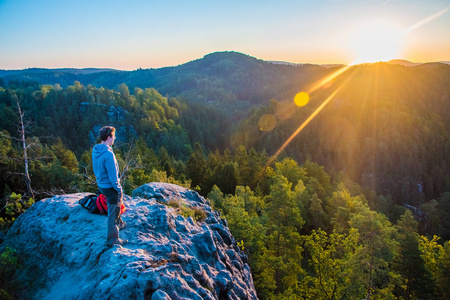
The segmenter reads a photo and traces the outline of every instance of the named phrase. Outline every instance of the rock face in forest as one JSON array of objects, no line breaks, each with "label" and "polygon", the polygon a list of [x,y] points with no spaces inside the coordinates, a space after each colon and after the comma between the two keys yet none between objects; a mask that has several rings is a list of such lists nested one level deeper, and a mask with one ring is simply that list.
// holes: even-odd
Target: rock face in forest
[{"label": "rock face in forest", "polygon": [[[88,102],[82,102],[80,108],[80,113],[85,114],[92,114],[96,111],[100,114],[107,115],[107,123],[115,127],[117,136],[117,141],[126,143],[129,137],[137,137],[137,133],[134,127],[128,124],[127,119],[130,115],[128,111],[119,106],[109,106],[104,104]],[[88,136],[90,145],[93,145],[97,142],[99,131],[105,122],[100,122],[103,124],[98,124],[94,126],[89,132]]]},{"label": "rock face in forest", "polygon": [[257,299],[250,270],[245,256],[239,249],[227,226],[226,221],[220,218],[218,213],[212,210],[207,201],[195,192],[176,185],[161,183],[148,183],[135,190],[132,197],[124,196],[127,211],[122,216],[128,227],[120,231],[120,237],[129,240],[127,244],[110,248],[106,246],[106,216],[91,214],[77,203],[86,193],[57,196],[39,201],[21,215],[10,230],[0,248],[13,247],[20,258],[21,267],[16,271],[15,278],[23,289],[17,295],[19,299]]}]

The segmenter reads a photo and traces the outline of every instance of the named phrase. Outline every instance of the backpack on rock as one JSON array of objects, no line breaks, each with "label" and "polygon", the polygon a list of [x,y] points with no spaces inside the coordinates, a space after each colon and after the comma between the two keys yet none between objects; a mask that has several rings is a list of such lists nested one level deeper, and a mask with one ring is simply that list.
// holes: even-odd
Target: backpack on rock
[{"label": "backpack on rock", "polygon": [[78,201],[81,206],[85,208],[90,212],[88,213],[96,214],[100,214],[100,211],[98,207],[96,202],[97,200],[97,195],[95,194],[89,194]]},{"label": "backpack on rock", "polygon": [[[96,200],[96,204],[98,208],[100,214],[105,215],[109,214],[108,213],[108,206],[106,196],[102,194],[99,194]],[[124,204],[122,202],[121,209],[121,214],[123,214],[125,212],[126,208]]]}]

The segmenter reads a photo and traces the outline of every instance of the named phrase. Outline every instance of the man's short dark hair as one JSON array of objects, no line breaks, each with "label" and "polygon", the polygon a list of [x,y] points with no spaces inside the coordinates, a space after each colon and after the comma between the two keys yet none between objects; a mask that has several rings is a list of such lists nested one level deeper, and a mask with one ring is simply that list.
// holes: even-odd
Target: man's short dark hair
[{"label": "man's short dark hair", "polygon": [[105,126],[101,128],[99,132],[99,136],[101,140],[102,141],[106,141],[108,138],[109,137],[113,135],[111,134],[117,130],[114,127],[110,126]]}]

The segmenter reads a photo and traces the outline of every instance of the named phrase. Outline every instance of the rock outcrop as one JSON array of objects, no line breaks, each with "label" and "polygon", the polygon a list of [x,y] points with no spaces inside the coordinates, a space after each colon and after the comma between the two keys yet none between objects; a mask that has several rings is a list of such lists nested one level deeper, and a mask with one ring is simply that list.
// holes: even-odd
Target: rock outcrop
[{"label": "rock outcrop", "polygon": [[162,183],[150,183],[140,187],[133,192],[133,197],[125,196],[126,211],[122,217],[128,226],[120,232],[121,238],[130,240],[127,244],[110,248],[106,247],[106,216],[89,214],[78,202],[86,193],[57,196],[39,201],[17,219],[0,248],[8,246],[15,248],[22,265],[15,275],[23,288],[17,296],[21,299],[257,299],[249,267],[245,256],[239,249],[227,226],[226,221],[220,218],[218,213],[212,210],[207,201],[195,192],[175,185]]},{"label": "rock outcrop", "polygon": [[[82,102],[80,108],[80,112],[84,115],[91,116],[94,112],[99,110],[99,114],[107,115],[107,124],[115,127],[116,129],[117,142],[126,143],[130,137],[137,137],[137,133],[135,129],[132,125],[128,125],[127,118],[129,118],[130,114],[128,111],[119,106],[110,106],[103,104],[99,103],[87,102]],[[88,134],[89,142],[93,146],[97,141],[100,128],[105,125],[103,121],[101,124],[98,124],[92,127]]]}]

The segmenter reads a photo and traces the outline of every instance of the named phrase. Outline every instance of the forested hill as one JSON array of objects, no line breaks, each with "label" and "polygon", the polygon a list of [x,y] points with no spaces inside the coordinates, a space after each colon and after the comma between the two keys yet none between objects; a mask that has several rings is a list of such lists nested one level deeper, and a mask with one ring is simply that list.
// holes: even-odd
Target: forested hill
[{"label": "forested hill", "polygon": [[18,71],[0,71],[0,75],[6,83],[18,81],[32,81],[41,84],[58,84],[64,88],[78,81],[85,86],[92,85],[96,87],[115,88],[124,82],[132,91],[134,87],[145,88],[154,88],[164,95],[175,97],[181,97],[194,101],[206,102],[211,101],[249,101],[253,103],[267,103],[270,99],[275,97],[279,99],[280,95],[293,86],[298,87],[313,82],[334,70],[314,65],[304,65],[294,66],[275,64],[256,59],[247,55],[235,52],[218,52],[209,54],[202,58],[174,67],[168,67],[157,69],[140,69],[133,71],[120,71],[116,70],[104,71],[98,69],[87,72],[80,69],[78,73],[73,69],[29,69]]},{"label": "forested hill", "polygon": [[[136,87],[143,88],[154,88],[163,95],[173,97],[178,97],[197,102],[221,103],[240,102],[255,104],[266,104],[272,99],[283,100],[292,98],[300,89],[311,85],[338,70],[339,66],[328,68],[317,65],[306,64],[300,65],[271,63],[237,52],[217,52],[206,55],[202,58],[178,66],[155,69],[140,69],[133,71],[123,71],[107,69],[50,69],[0,70],[0,87],[3,80],[6,85],[17,82],[35,82],[39,84],[58,84],[63,88],[67,87],[78,81],[85,86],[91,85],[98,88],[102,87],[116,90],[120,84],[126,84],[131,91]],[[384,63],[394,69],[407,69],[406,73],[413,74],[418,80],[425,69],[437,76],[448,74],[450,70],[450,65],[442,63],[424,64],[412,67]]]},{"label": "forested hill", "polygon": [[[383,63],[364,66],[355,66],[323,88],[312,93],[310,102],[305,107],[297,107],[291,102],[272,101],[269,105],[253,110],[251,115],[243,121],[233,135],[231,142],[235,145],[243,145],[274,154],[298,127],[333,93],[338,90],[331,101],[304,130],[289,143],[284,152],[288,156],[303,162],[308,156],[331,171],[341,172],[359,184],[375,187],[377,192],[390,195],[397,203],[421,204],[423,195],[428,199],[437,198],[442,192],[450,190],[450,66],[443,64],[432,64],[413,67],[393,66]],[[265,124],[271,119],[273,124]]]}]

